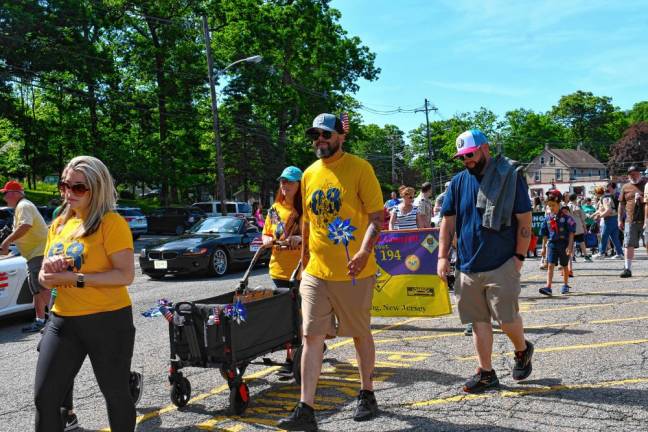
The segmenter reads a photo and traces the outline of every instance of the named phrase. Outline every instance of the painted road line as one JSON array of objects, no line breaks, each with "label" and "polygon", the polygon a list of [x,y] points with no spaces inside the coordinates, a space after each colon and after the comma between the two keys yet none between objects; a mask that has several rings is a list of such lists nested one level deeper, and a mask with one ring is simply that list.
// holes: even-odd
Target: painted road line
[{"label": "painted road line", "polygon": [[636,384],[648,383],[648,378],[633,378],[635,379],[616,380],[590,384],[582,384],[560,385],[542,387],[526,388],[519,388],[512,390],[505,390],[480,394],[467,394],[450,397],[404,404],[399,405],[411,408],[419,408],[456,402],[461,402],[478,399],[489,399],[499,397],[519,397],[528,395],[548,393],[563,391],[568,391],[588,389],[595,389]]},{"label": "painted road line", "polygon": [[551,308],[547,308],[535,309],[524,312],[527,313],[536,313],[551,312],[571,310],[575,310],[597,308],[602,308],[620,306],[624,306],[634,304],[643,304],[648,303],[648,300],[638,300],[638,301],[607,303],[591,304],[574,306],[570,306]]},{"label": "painted road line", "polygon": [[[171,404],[164,407],[147,413],[136,418],[136,425],[167,413],[178,410],[176,406]],[[205,399],[223,392],[229,390],[229,386],[224,384],[209,391],[196,396],[189,400],[188,405]],[[247,382],[255,379],[269,375],[280,368],[277,366],[273,366],[246,376],[243,378]],[[393,324],[392,324],[382,329],[372,331],[372,334],[378,334],[390,330],[417,320],[418,318],[410,318]],[[330,345],[328,349],[331,350],[341,347],[353,342],[353,338],[349,338],[338,343]],[[110,428],[102,428],[102,432],[110,431]]]},{"label": "painted road line", "polygon": [[[601,348],[620,346],[641,344],[648,343],[648,339],[639,339],[637,340],[631,340],[607,342],[590,344],[574,345],[558,347],[540,348],[535,348],[535,353],[568,351],[573,350],[579,350]],[[477,356],[460,356],[455,359],[462,361],[473,360],[477,359]],[[493,353],[492,357],[499,357],[513,355],[513,351],[508,353],[499,354]]]},{"label": "painted road line", "polygon": [[[588,321],[547,324],[527,326],[523,327],[526,329],[563,328],[582,326],[597,324],[611,324],[623,322],[639,321],[648,320],[648,316],[640,316],[634,317],[613,319]],[[452,333],[444,333],[436,335],[412,336],[413,337],[379,339],[375,340],[375,344],[410,341],[426,340],[458,336],[465,337],[464,332],[454,332]],[[499,329],[493,328],[494,333],[504,333]]]}]

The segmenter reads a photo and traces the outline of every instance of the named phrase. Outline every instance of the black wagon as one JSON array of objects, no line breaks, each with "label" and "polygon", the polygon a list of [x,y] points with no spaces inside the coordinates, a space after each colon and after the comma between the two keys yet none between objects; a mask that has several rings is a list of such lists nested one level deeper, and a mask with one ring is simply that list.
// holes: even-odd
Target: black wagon
[{"label": "black wagon", "polygon": [[[301,381],[300,361],[301,357],[301,342],[299,329],[301,324],[298,293],[296,287],[272,290],[272,295],[244,303],[246,314],[245,321],[238,322],[230,313],[237,296],[247,292],[247,277],[256,260],[254,258],[237,290],[217,296],[190,302],[177,302],[173,307],[173,317],[168,313],[171,360],[169,374],[171,401],[178,407],[186,406],[191,396],[191,384],[181,371],[184,367],[216,368],[229,385],[229,401],[231,412],[240,416],[248,406],[250,398],[247,384],[242,379],[249,364],[280,365],[262,356],[281,350],[293,350],[293,375],[297,383]],[[294,282],[298,267],[291,278]]]}]

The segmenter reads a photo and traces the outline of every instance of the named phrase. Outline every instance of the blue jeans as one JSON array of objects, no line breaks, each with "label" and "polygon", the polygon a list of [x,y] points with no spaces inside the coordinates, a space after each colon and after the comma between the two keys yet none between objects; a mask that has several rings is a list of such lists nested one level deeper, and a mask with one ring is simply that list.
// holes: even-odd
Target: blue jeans
[{"label": "blue jeans", "polygon": [[599,245],[599,254],[604,255],[607,249],[608,241],[611,239],[617,254],[623,256],[623,252],[619,236],[619,229],[617,223],[617,218],[618,217],[614,216],[604,218],[604,223],[602,232],[601,237],[601,241]]}]

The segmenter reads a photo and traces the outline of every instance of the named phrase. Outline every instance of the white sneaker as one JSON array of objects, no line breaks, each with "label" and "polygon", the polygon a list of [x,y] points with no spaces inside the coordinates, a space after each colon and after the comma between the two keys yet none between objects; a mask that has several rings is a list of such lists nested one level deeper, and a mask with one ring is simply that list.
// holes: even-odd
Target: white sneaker
[{"label": "white sneaker", "polygon": [[598,260],[604,259],[607,257],[604,255],[599,253],[592,256],[593,259]]},{"label": "white sneaker", "polygon": [[617,254],[610,258],[610,259],[617,260],[624,260],[624,256],[622,255]]}]

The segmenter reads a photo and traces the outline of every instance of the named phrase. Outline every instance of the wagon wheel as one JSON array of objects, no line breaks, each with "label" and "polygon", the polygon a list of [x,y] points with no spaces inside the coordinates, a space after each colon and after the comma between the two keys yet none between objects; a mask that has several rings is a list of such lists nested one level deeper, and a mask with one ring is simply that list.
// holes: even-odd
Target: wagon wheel
[{"label": "wagon wheel", "polygon": [[297,346],[293,351],[292,368],[293,376],[297,385],[301,385],[301,359],[303,350],[303,346]]},{"label": "wagon wheel", "polygon": [[184,377],[181,377],[172,383],[170,391],[170,397],[173,404],[180,408],[186,406],[189,400],[191,395],[191,387],[190,383],[188,379]]},{"label": "wagon wheel", "polygon": [[231,412],[235,415],[242,415],[246,409],[249,403],[250,398],[249,395],[249,388],[245,382],[239,381],[230,389],[229,399]]}]

